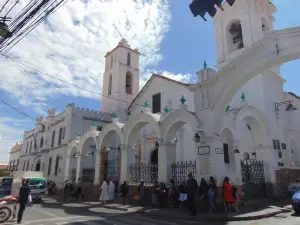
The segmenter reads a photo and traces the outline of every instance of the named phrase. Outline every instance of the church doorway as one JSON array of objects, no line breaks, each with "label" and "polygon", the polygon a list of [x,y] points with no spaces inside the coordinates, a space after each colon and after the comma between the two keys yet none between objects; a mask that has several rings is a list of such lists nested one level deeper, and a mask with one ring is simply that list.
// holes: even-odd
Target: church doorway
[{"label": "church doorway", "polygon": [[153,164],[158,164],[158,149],[154,149],[151,154],[151,156],[150,163]]},{"label": "church doorway", "polygon": [[158,150],[159,146],[157,142],[155,145],[155,148],[152,152],[150,158],[150,163],[153,164],[158,164]]},{"label": "church doorway", "polygon": [[35,171],[40,171],[40,167],[41,167],[40,161],[38,161],[35,168]]}]

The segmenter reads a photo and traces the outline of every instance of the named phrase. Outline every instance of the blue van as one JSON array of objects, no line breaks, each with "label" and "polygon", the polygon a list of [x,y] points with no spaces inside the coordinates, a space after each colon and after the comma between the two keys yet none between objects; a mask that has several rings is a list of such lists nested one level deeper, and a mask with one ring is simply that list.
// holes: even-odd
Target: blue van
[{"label": "blue van", "polygon": [[13,181],[13,177],[11,176],[5,176],[7,177],[3,177],[2,182],[0,186],[0,194],[1,198],[3,196],[7,196],[11,194],[11,190]]}]

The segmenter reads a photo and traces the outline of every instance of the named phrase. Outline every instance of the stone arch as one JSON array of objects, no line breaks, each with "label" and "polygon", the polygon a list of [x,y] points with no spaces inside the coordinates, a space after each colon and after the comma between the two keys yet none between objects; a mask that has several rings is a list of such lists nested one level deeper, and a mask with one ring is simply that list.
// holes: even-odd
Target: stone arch
[{"label": "stone arch", "polygon": [[238,19],[234,19],[227,25],[226,30],[227,48],[227,50],[228,54],[237,50],[244,48],[243,34],[241,21]]},{"label": "stone arch", "polygon": [[133,77],[132,73],[129,71],[126,72],[126,76],[125,80],[126,78],[125,87],[125,93],[128,94],[132,94]]},{"label": "stone arch", "polygon": [[223,151],[224,156],[224,160],[229,160],[225,163],[230,167],[226,169],[230,169],[235,170],[235,159],[234,152],[235,146],[234,133],[228,128],[224,128],[222,132]]},{"label": "stone arch", "polygon": [[112,136],[116,134],[119,136],[120,140],[120,144],[124,145],[124,135],[122,131],[124,124],[120,123],[116,123],[112,122],[114,123],[110,123],[104,126],[102,130],[99,135],[98,142],[99,150],[102,150],[106,145],[108,140],[109,141],[112,137]]},{"label": "stone arch", "polygon": [[156,138],[161,138],[161,132],[159,124],[160,119],[160,115],[156,114],[148,113],[140,113],[140,114],[136,116],[133,120],[129,121],[125,124],[123,128],[125,145],[131,147],[135,144],[135,140],[134,136],[136,136],[142,127],[143,127],[148,124],[153,125],[156,133]]},{"label": "stone arch", "polygon": [[74,153],[75,148],[78,153],[79,151],[78,147],[79,141],[80,140],[75,140],[71,141],[68,145],[67,149],[67,153],[66,155],[67,157],[71,157],[72,155],[72,153]]},{"label": "stone arch", "polygon": [[213,103],[211,109],[213,111],[212,115],[215,132],[218,133],[221,131],[221,125],[222,119],[225,113],[225,110],[229,103],[235,95],[249,80],[262,73],[268,69],[292,60],[300,58],[300,27],[295,27],[271,32],[262,39],[249,48],[240,56],[230,62],[217,74],[215,79],[219,82],[214,87],[212,93]]},{"label": "stone arch", "polygon": [[166,142],[170,141],[175,135],[179,128],[185,124],[188,124],[192,129],[194,133],[196,133],[198,129],[203,130],[203,126],[200,120],[193,114],[184,109],[180,109],[170,113],[162,122],[161,128],[162,134],[162,139]]},{"label": "stone arch", "polygon": [[236,120],[236,124],[239,120],[243,120],[249,125],[253,135],[254,143],[259,146],[265,146],[272,145],[272,142],[270,129],[268,125],[267,120],[264,116],[260,110],[252,106],[247,106],[243,108],[242,108],[240,112],[238,114]]},{"label": "stone arch", "polygon": [[79,141],[79,145],[78,149],[80,154],[82,154],[83,147],[85,143],[88,139],[93,139],[93,142],[94,140],[96,146],[96,150],[100,149],[99,148],[98,143],[97,137],[98,139],[99,131],[89,130],[91,131],[88,131],[81,137]]}]

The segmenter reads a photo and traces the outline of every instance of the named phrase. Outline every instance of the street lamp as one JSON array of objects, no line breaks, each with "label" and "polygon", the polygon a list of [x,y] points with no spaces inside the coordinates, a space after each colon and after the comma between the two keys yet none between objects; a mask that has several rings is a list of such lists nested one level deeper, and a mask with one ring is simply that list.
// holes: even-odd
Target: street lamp
[{"label": "street lamp", "polygon": [[194,141],[197,143],[201,142],[200,141],[200,136],[198,132],[197,132],[194,137]]},{"label": "street lamp", "polygon": [[275,101],[275,111],[278,118],[279,110],[279,106],[281,105],[285,105],[286,107],[286,109],[285,110],[289,112],[291,112],[297,110],[297,108],[292,104],[292,100],[287,100],[289,101],[278,102],[277,104]]},{"label": "street lamp", "polygon": [[177,144],[178,142],[178,141],[177,137],[175,137],[172,142],[173,144]]},{"label": "street lamp", "polygon": [[78,158],[78,155],[75,153],[73,153],[72,156],[74,158]]}]

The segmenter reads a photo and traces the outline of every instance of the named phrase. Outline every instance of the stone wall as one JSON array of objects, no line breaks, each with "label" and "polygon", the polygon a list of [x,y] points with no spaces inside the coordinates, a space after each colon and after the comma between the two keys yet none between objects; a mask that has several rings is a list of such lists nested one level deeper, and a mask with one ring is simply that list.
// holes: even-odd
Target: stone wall
[{"label": "stone wall", "polygon": [[288,195],[288,188],[289,184],[295,182],[296,180],[296,179],[300,178],[300,169],[284,168],[279,170],[278,169],[275,173],[276,177],[276,184],[274,187],[274,194],[278,197],[284,197]]}]

